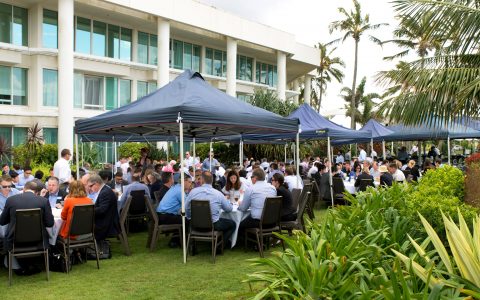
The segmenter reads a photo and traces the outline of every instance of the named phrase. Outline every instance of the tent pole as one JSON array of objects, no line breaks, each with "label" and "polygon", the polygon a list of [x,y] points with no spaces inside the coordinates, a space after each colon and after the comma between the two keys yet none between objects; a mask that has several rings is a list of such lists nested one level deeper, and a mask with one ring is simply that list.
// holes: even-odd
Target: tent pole
[{"label": "tent pole", "polygon": [[373,160],[374,158],[372,154],[374,150],[373,146],[374,148],[373,138],[371,138],[371,143],[370,141],[371,146],[371,150],[370,154],[372,157]]},{"label": "tent pole", "polygon": [[243,160],[242,159],[242,150],[243,144],[242,146],[242,141],[240,138],[239,145],[239,165],[241,168]]},{"label": "tent pole", "polygon": [[[186,253],[187,255],[186,248],[186,239],[185,234],[186,236],[185,219],[185,194],[184,190],[185,188],[184,184],[185,174],[183,170],[181,170],[181,179],[180,177],[181,185],[181,205],[182,227],[183,232],[182,236],[183,242],[182,241],[183,249],[183,262],[186,263]],[[183,166],[183,154],[182,156],[183,150],[183,126],[182,119],[179,113],[178,121],[179,125],[180,141],[180,166]]]},{"label": "tent pole", "polygon": [[422,166],[423,160],[422,151],[422,147],[423,145],[421,141],[418,141],[419,147],[417,152],[418,156],[418,165],[421,166]]},{"label": "tent pole", "polygon": [[299,156],[299,131],[297,131],[296,140],[296,167],[297,187],[300,186],[300,181],[299,164],[300,163]]},{"label": "tent pole", "polygon": [[334,207],[333,188],[332,170],[332,166],[333,166],[331,153],[330,149],[331,149],[330,137],[328,135],[327,138],[327,145],[328,159],[330,164],[331,165],[326,167],[328,167],[329,175],[329,183],[332,206],[333,207]]},{"label": "tent pole", "polygon": [[394,153],[394,143],[392,140],[391,145],[391,154],[393,157]]},{"label": "tent pole", "polygon": [[383,159],[385,162],[386,158],[386,151],[385,140],[382,140],[382,153]]},{"label": "tent pole", "polygon": [[195,137],[193,137],[193,165],[194,173],[196,168],[195,164],[196,156],[196,152]]},{"label": "tent pole", "polygon": [[114,175],[115,163],[116,162],[115,159],[115,136],[112,136],[112,179],[114,179]]},{"label": "tent pole", "polygon": [[166,144],[167,145],[166,148],[166,158],[168,164],[169,161],[169,141],[167,141]]},{"label": "tent pole", "polygon": [[284,150],[284,163],[286,163],[287,159],[287,143],[285,143]]},{"label": "tent pole", "polygon": [[213,152],[213,144],[212,139],[210,143],[209,159],[209,164],[210,172],[212,172],[212,157],[211,153]]},{"label": "tent pole", "polygon": [[79,142],[78,138],[78,134],[75,134],[75,148],[76,166],[76,179],[78,180],[80,179],[79,175],[80,177],[79,168],[80,170],[79,161],[79,151],[78,142]]},{"label": "tent pole", "polygon": [[451,156],[450,141],[450,137],[448,134],[447,139],[447,145],[448,149],[447,153],[448,157],[448,164],[451,165]]}]

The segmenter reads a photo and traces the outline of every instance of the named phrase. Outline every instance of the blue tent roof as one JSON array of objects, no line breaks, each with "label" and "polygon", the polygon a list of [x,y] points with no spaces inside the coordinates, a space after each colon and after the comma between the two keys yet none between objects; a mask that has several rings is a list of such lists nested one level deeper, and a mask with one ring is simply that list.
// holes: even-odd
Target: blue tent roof
[{"label": "blue tent roof", "polygon": [[463,125],[471,128],[476,130],[480,130],[480,120],[468,117],[463,117],[457,122]]},{"label": "blue tent roof", "polygon": [[391,130],[395,132],[394,133],[385,137],[385,141],[396,141],[423,140],[446,139],[449,137],[453,139],[472,138],[476,138],[480,137],[480,131],[471,128],[451,121],[447,126],[439,118],[437,122],[430,125],[424,124],[417,126],[406,126],[402,124],[386,127]]},{"label": "blue tent roof", "polygon": [[390,135],[395,132],[373,119],[370,119],[358,132],[366,132],[370,133],[370,137],[368,139],[362,138],[358,138],[347,140],[336,140],[331,143],[337,145],[346,144],[351,144],[355,143],[370,142],[373,138],[373,141],[381,141],[386,139]]},{"label": "blue tent roof", "polygon": [[294,133],[298,131],[298,120],[288,119],[273,113],[246,103],[228,95],[207,83],[200,74],[187,70],[171,82],[158,90],[130,104],[91,118],[76,121],[75,131],[79,134],[128,136],[132,135],[145,136],[179,136],[179,126],[177,122],[180,116],[184,125],[184,137],[210,138],[217,136],[226,136],[234,134],[242,134],[255,133],[259,134],[270,133]]}]

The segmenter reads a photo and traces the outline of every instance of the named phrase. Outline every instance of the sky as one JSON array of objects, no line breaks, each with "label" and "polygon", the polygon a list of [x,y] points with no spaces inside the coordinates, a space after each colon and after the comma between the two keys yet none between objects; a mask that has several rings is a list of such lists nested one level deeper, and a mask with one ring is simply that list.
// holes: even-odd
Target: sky
[{"label": "sky", "polygon": [[[323,0],[243,0],[239,1],[227,0],[196,0],[198,1],[235,14],[251,20],[295,34],[297,42],[312,46],[320,42],[324,43],[343,36],[340,32],[329,33],[329,23],[343,18],[338,11],[338,7],[344,7],[348,11],[353,8],[352,0],[337,0],[333,1]],[[382,93],[384,88],[375,83],[375,75],[380,71],[394,68],[395,62],[385,61],[381,58],[400,52],[394,45],[379,46],[369,40],[368,35],[370,34],[382,40],[392,39],[392,31],[396,28],[397,22],[394,17],[395,13],[390,0],[360,0],[363,15],[370,14],[370,24],[388,23],[388,25],[362,36],[359,48],[359,61],[357,74],[357,86],[364,75],[367,80],[365,93]],[[333,82],[328,86],[326,95],[322,101],[322,115],[335,115],[333,121],[345,126],[349,126],[350,122],[344,115],[343,107],[345,102],[339,95],[342,87],[347,86],[351,88],[353,78],[354,56],[354,41],[350,38],[338,44],[334,55],[342,58],[346,64],[344,81],[340,84]]]}]

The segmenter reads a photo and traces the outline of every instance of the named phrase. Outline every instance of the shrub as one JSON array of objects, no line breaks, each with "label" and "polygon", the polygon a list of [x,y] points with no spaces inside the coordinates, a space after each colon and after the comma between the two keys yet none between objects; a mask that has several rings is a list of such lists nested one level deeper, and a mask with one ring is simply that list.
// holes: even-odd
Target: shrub
[{"label": "shrub", "polygon": [[38,164],[48,164],[53,165],[58,158],[58,149],[56,144],[46,144],[39,146],[35,153],[31,154],[27,146],[23,144],[13,148],[13,162],[20,164],[22,166],[29,162],[33,165]]},{"label": "shrub", "polygon": [[44,175],[42,179],[44,182],[49,175],[49,171],[53,166],[53,164],[49,164],[43,163],[40,164],[34,164],[31,166],[33,171],[32,174],[35,174],[36,171],[40,170],[42,171]]},{"label": "shrub", "polygon": [[140,158],[140,150],[143,148],[148,148],[148,144],[144,143],[140,143],[128,142],[126,143],[122,143],[118,148],[118,153],[119,157],[132,157],[133,161],[138,161]]}]

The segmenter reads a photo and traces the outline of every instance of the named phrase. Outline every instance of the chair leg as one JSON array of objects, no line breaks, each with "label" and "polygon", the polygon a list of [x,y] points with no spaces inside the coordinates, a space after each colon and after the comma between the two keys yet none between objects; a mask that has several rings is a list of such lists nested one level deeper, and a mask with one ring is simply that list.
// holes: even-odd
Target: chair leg
[{"label": "chair leg", "polygon": [[121,233],[119,234],[119,238],[123,247],[124,247],[124,252],[126,256],[130,256],[131,254],[126,236]]},{"label": "chair leg", "polygon": [[13,285],[12,284],[12,272],[13,274],[12,265],[12,255],[9,251],[8,254],[8,263],[9,279],[9,286]]},{"label": "chair leg", "polygon": [[150,251],[154,251],[156,247],[157,242],[159,233],[158,227],[156,225],[153,230],[153,232],[150,247]]},{"label": "chair leg", "polygon": [[47,281],[49,281],[49,256],[48,251],[49,253],[48,247],[44,253],[45,263],[46,269]]},{"label": "chair leg", "polygon": [[211,244],[212,248],[212,255],[213,263],[215,263],[216,247],[216,238],[212,237],[211,243],[212,245]]},{"label": "chair leg", "polygon": [[[68,264],[69,256],[67,256],[67,249],[66,245],[62,243],[63,247],[63,254],[65,262],[66,271],[67,275],[69,273],[69,269]],[[69,248],[68,251],[69,253]]]},{"label": "chair leg", "polygon": [[187,252],[186,258],[188,258],[188,255],[190,250],[189,246],[190,242],[190,237],[191,237],[189,233],[187,240],[186,248]]},{"label": "chair leg", "polygon": [[257,244],[259,248],[260,257],[264,258],[263,253],[263,235],[261,239],[259,233],[256,233]]},{"label": "chair leg", "polygon": [[94,241],[94,246],[96,257],[97,265],[97,269],[99,269],[99,256],[97,244],[95,238]]},{"label": "chair leg", "polygon": [[154,224],[153,220],[150,220],[148,224],[148,236],[147,241],[146,248],[150,248],[151,247],[151,243],[154,229]]}]

